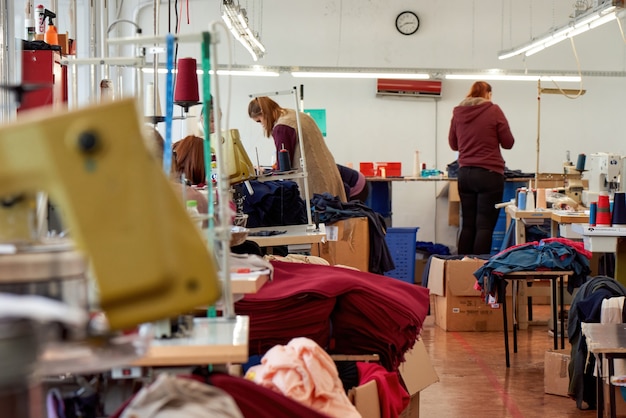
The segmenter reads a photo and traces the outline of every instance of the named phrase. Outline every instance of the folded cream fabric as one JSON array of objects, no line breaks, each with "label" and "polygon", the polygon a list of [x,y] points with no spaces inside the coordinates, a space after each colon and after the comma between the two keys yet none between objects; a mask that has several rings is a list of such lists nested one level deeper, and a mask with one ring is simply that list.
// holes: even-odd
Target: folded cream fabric
[{"label": "folded cream fabric", "polygon": [[221,389],[187,378],[182,378],[164,373],[159,375],[155,382],[139,391],[122,413],[121,418],[202,418],[206,417],[243,418],[242,414],[232,397]]}]

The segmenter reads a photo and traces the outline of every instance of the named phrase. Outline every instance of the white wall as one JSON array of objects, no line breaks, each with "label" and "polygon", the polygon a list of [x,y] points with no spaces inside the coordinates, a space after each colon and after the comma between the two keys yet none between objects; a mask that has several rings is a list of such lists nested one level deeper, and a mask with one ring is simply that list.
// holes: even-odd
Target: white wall
[{"label": "white wall", "polygon": [[[524,42],[568,21],[574,9],[572,0],[543,1],[479,0],[420,1],[396,0],[301,0],[295,1],[263,0],[261,8],[258,1],[239,0],[252,12],[253,22],[261,21],[261,37],[269,52],[257,64],[267,66],[400,67],[434,69],[482,69],[551,70],[597,72],[594,76],[585,76],[583,82],[586,94],[575,100],[555,95],[541,95],[541,155],[540,172],[561,172],[567,149],[575,162],[578,154],[602,151],[624,153],[623,104],[626,78],[605,76],[610,72],[625,72],[626,50],[617,24],[613,22],[575,38],[575,51],[567,41],[525,59],[517,57],[502,61],[497,60],[497,52]],[[452,109],[466,93],[472,81],[444,81],[441,100],[375,97],[376,80],[296,79],[283,73],[279,78],[233,78],[229,107],[226,102],[226,79],[220,78],[221,108],[230,114],[230,126],[239,128],[246,148],[254,160],[257,149],[262,163],[269,164],[273,154],[273,141],[262,137],[260,126],[248,119],[246,111],[249,94],[288,89],[303,83],[305,108],[324,108],[327,112],[328,145],[339,163],[370,161],[401,161],[405,176],[413,172],[413,150],[420,150],[422,161],[443,170],[455,158],[446,141]],[[538,113],[537,86],[535,82],[492,82],[494,102],[501,106],[508,118],[516,141],[515,149],[503,152],[508,168],[535,172]],[[436,185],[407,183],[394,185],[394,226],[420,226],[418,239],[454,245],[456,229],[447,227],[447,207],[435,203]],[[191,23],[181,23],[181,33],[194,33],[209,29],[209,23],[220,20],[220,1],[189,0]],[[394,28],[395,17],[403,10],[413,10],[420,16],[421,25],[417,35],[401,36]],[[137,21],[147,34],[152,34],[152,8],[142,8]],[[239,44],[235,44],[232,63],[239,65],[254,65],[249,55]],[[225,64],[228,56],[227,33],[219,29],[219,64]],[[200,47],[193,44],[180,44],[177,57],[192,56],[200,59]],[[130,19],[139,3],[126,1],[119,17]],[[159,33],[167,32],[167,9],[162,5]],[[277,98],[286,107],[293,106],[291,98]],[[120,29],[118,35],[131,35],[130,28]],[[570,83],[562,87],[578,88]]]}]

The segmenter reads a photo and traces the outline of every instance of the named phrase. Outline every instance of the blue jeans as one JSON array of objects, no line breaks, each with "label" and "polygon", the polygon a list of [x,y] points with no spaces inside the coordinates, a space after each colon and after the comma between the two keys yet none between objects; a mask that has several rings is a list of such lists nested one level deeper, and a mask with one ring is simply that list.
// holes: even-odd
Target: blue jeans
[{"label": "blue jeans", "polygon": [[462,217],[461,231],[458,241],[458,254],[490,254],[493,231],[497,222],[500,209],[495,208],[495,204],[500,203],[503,197],[504,175],[479,167],[460,167],[458,175],[458,188],[461,204]]}]

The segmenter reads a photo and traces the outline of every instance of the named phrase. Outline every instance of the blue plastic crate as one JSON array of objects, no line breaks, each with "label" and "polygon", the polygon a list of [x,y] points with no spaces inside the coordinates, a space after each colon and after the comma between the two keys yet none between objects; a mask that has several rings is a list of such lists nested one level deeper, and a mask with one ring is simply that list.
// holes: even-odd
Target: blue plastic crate
[{"label": "blue plastic crate", "polygon": [[412,284],[414,283],[416,248],[416,235],[419,227],[397,227],[395,228],[387,228],[387,232],[385,238],[386,243],[395,264],[395,269],[384,273],[385,276],[392,277],[406,282]]}]

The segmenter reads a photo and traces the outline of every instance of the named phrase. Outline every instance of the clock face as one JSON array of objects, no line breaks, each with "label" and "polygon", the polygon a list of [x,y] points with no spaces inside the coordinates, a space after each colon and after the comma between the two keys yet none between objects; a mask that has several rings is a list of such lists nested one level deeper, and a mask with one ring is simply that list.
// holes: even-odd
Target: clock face
[{"label": "clock face", "polygon": [[418,16],[414,13],[409,11],[404,11],[397,16],[395,24],[398,31],[402,34],[406,35],[410,35],[416,33],[419,27],[419,20]]}]

